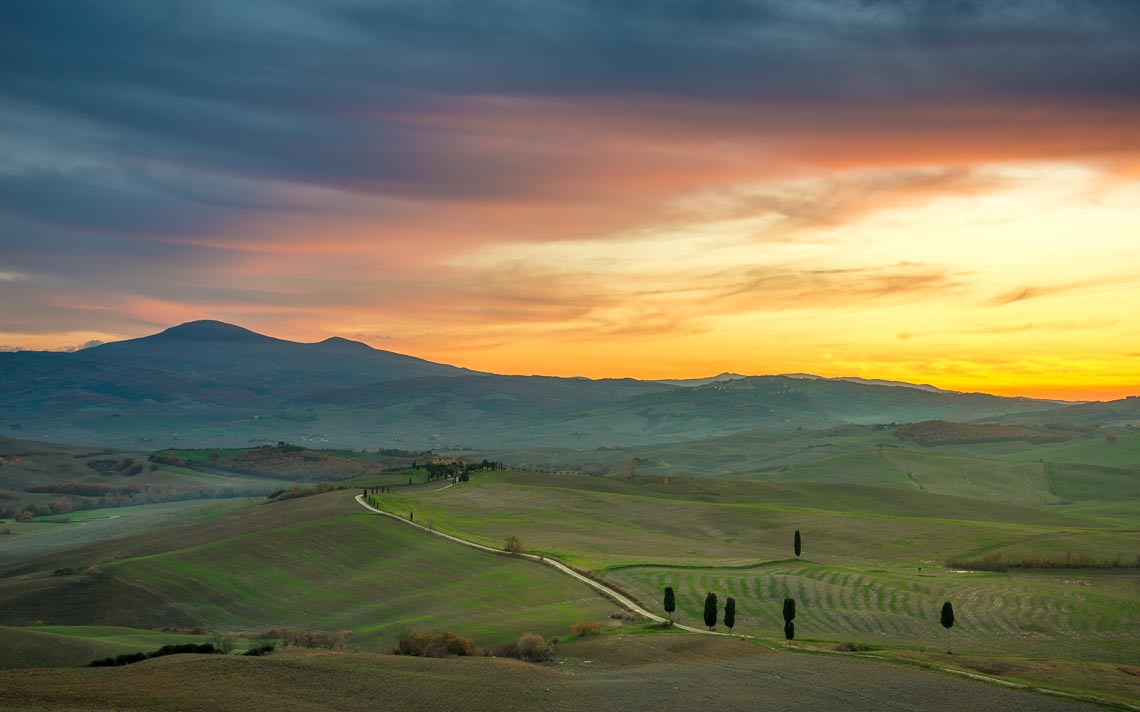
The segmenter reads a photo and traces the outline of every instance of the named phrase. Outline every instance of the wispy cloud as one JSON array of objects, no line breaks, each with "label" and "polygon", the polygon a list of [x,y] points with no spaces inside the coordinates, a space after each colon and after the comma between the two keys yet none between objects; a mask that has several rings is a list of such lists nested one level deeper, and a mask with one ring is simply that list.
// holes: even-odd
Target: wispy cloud
[{"label": "wispy cloud", "polygon": [[1010,304],[1068,293],[1092,290],[1114,289],[1125,284],[1138,282],[1140,278],[1130,275],[1105,275],[1095,279],[1084,280],[1065,283],[1030,285],[1018,287],[989,299],[986,303],[992,306],[1004,306]]}]

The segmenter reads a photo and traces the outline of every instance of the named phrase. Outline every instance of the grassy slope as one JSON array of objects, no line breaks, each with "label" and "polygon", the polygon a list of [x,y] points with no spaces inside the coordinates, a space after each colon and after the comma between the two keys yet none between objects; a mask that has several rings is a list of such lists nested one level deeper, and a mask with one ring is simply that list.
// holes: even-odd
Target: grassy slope
[{"label": "grassy slope", "polygon": [[[1035,654],[1125,663],[1140,653],[1140,609],[1135,572],[952,573],[941,568],[946,558],[996,552],[1031,553],[1091,552],[1097,555],[1134,555],[1140,544],[1134,520],[1063,512],[1061,507],[1027,507],[927,492],[834,485],[675,479],[631,481],[509,473],[477,477],[474,483],[440,492],[381,498],[385,505],[399,511],[415,509],[417,520],[432,520],[438,528],[493,543],[509,532],[520,536],[528,548],[563,555],[634,591],[653,607],[665,585],[677,589],[679,610],[687,621],[698,621],[707,591],[737,597],[739,629],[769,638],[780,635],[780,602],[787,595],[801,602],[797,630],[808,637],[936,648],[944,633],[937,623],[937,612],[944,600],[954,600],[960,621],[954,630],[964,650],[985,655]],[[803,530],[807,562],[789,561],[793,530]],[[923,465],[932,462],[949,470],[960,458],[921,455]],[[1001,472],[1022,474],[1018,464]]]},{"label": "grassy slope", "polygon": [[1140,433],[1118,435],[1114,442],[1108,442],[1106,434],[1099,434],[1093,437],[1050,447],[1042,447],[1025,450],[1007,455],[1007,459],[1017,461],[1031,461],[1043,459],[1049,462],[1074,463],[1112,467],[1140,467]]},{"label": "grassy slope", "polygon": [[1140,533],[1128,530],[1127,521],[1107,522],[1091,516],[1066,514],[1054,508],[1031,508],[916,491],[871,488],[854,485],[789,484],[698,479],[643,479],[635,483],[615,479],[509,473],[479,474],[472,483],[437,493],[381,495],[381,504],[395,512],[415,511],[417,520],[496,546],[508,535],[519,535],[528,549],[557,555],[587,568],[644,563],[708,565],[736,565],[789,556],[793,531],[804,530],[807,549],[815,559],[826,563],[881,562],[918,566],[969,554],[1019,547],[1027,553],[1095,548],[1099,555],[1126,555],[1140,546]]},{"label": "grassy slope", "polygon": [[95,626],[76,627],[56,626],[42,626],[21,628],[0,626],[0,668],[71,666],[82,666],[94,660],[134,652],[151,652],[167,644],[190,643],[200,644],[208,641],[208,637],[169,633],[121,627]]},{"label": "grassy slope", "polygon": [[352,630],[358,641],[392,641],[400,628],[453,629],[486,644],[505,640],[529,629],[546,634],[564,633],[574,621],[603,619],[614,607],[584,587],[539,564],[477,552],[428,536],[383,517],[362,513],[307,521],[297,521],[281,527],[235,536],[185,549],[114,563],[103,568],[108,574],[139,585],[165,599],[176,601],[194,617],[217,626],[248,629],[286,627]]},{"label": "grassy slope", "polygon": [[917,569],[823,566],[807,561],[787,561],[744,569],[672,569],[664,567],[637,567],[608,572],[606,576],[648,599],[670,585],[676,590],[679,620],[700,625],[706,592],[716,592],[722,603],[728,595],[737,598],[736,631],[767,637],[777,637],[782,629],[781,604],[787,596],[797,600],[796,637],[911,646],[937,651],[945,648],[945,630],[939,626],[939,611],[944,601],[953,601],[957,618],[952,634],[955,649],[982,655],[1056,655],[1108,662],[1125,662],[1135,655],[1140,634],[1140,600],[1134,592],[1135,578],[1087,571],[1056,571],[1031,574],[953,573],[934,566]]}]

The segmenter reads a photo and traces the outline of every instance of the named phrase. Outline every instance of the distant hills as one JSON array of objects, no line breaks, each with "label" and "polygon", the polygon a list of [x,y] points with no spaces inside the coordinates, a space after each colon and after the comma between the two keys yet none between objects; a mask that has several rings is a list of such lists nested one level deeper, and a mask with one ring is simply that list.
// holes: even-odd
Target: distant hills
[{"label": "distant hills", "polygon": [[473,371],[373,348],[363,343],[335,337],[316,343],[300,343],[265,336],[238,326],[216,321],[196,321],[177,326],[147,337],[105,344],[76,352],[75,360],[132,368],[161,369],[183,377],[236,380],[276,392],[304,392],[314,388],[360,385],[382,381],[421,377],[470,375]]},{"label": "distant hills", "polygon": [[936,419],[1092,423],[1100,417],[1127,419],[1138,415],[1135,403],[1069,405],[1051,401],[946,391],[929,386],[853,378],[833,379],[801,374],[781,376],[745,376],[727,373],[705,379],[651,381],[494,375],[423,360],[336,337],[312,344],[281,340],[218,321],[195,321],[142,338],[110,343],[68,354],[40,352],[0,353],[0,434],[30,439],[125,446],[152,443],[153,447],[240,445],[285,440],[351,447],[465,447],[481,449],[535,445],[586,448],[652,444],[721,436],[749,429],[814,429],[846,424],[902,423]]}]

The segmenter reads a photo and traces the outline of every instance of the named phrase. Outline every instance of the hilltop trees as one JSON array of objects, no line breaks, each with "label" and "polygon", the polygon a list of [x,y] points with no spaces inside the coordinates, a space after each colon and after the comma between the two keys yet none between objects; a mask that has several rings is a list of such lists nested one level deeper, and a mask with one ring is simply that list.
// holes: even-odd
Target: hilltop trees
[{"label": "hilltop trees", "polygon": [[954,625],[955,619],[953,608],[951,603],[948,601],[943,604],[940,619],[941,625],[946,628],[947,634],[947,653],[950,654],[950,628]]},{"label": "hilltop trees", "polygon": [[706,597],[704,607],[704,622],[710,631],[714,629],[716,625],[718,617],[718,599],[715,593],[709,592]]},{"label": "hilltop trees", "polygon": [[671,586],[664,589],[664,598],[663,605],[664,609],[669,615],[669,623],[672,624],[672,615],[676,608],[674,589]]},{"label": "hilltop trees", "polygon": [[799,557],[801,554],[801,535],[799,530],[795,530],[794,537],[794,552],[796,557]]},{"label": "hilltop trees", "polygon": [[785,621],[784,631],[786,640],[790,641],[794,639],[794,619],[796,615],[795,599],[791,598],[785,598],[783,604],[783,617]]},{"label": "hilltop trees", "polygon": [[736,602],[734,597],[727,597],[725,602],[724,615],[724,624],[728,629],[730,633],[734,626],[735,622]]}]

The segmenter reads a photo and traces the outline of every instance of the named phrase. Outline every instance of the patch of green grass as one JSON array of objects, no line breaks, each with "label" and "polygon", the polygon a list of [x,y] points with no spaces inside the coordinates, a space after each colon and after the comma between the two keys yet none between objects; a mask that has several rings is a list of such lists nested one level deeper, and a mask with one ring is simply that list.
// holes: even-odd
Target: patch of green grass
[{"label": "patch of green grass", "polygon": [[506,472],[476,475],[472,482],[437,492],[379,495],[380,506],[402,516],[414,510],[417,521],[495,547],[508,535],[520,536],[526,549],[535,552],[565,552],[572,564],[592,569],[653,562],[680,565],[736,565],[790,557],[794,530],[803,531],[805,557],[827,562],[878,561],[940,566],[945,560],[986,547],[1016,546],[1033,550],[1040,541],[1045,549],[1096,547],[1098,555],[1140,547],[1140,534],[1094,517],[1068,515],[1052,508],[1031,508],[921,492],[849,485],[787,484],[688,478],[622,480]]},{"label": "patch of green grass", "polygon": [[0,668],[72,666],[82,666],[94,660],[133,652],[150,652],[168,644],[209,642],[209,637],[118,627],[96,626],[62,626],[0,627]]},{"label": "patch of green grass", "polygon": [[786,596],[797,599],[796,635],[826,640],[933,647],[945,642],[945,631],[938,622],[942,602],[953,601],[957,618],[951,636],[955,650],[983,654],[1055,654],[1061,649],[1069,657],[1103,661],[1126,660],[1140,634],[1140,601],[1133,592],[1134,576],[1091,571],[1038,573],[1025,575],[889,569],[825,566],[800,561],[751,569],[675,569],[664,567],[637,567],[608,572],[607,577],[637,593],[655,609],[666,585],[675,588],[678,611],[674,620],[700,626],[705,595],[710,592],[737,598],[736,631],[778,639],[782,630],[782,601]]},{"label": "patch of green grass", "polygon": [[453,630],[484,644],[501,642],[528,630],[549,634],[561,633],[578,620],[604,617],[615,608],[587,587],[535,562],[476,552],[377,515],[361,514],[303,522],[283,528],[236,536],[193,548],[113,563],[104,570],[176,601],[202,619],[223,627],[289,627],[352,630],[357,641],[377,645],[392,641],[402,628]]},{"label": "patch of green grass", "polygon": [[1089,437],[1071,442],[1048,447],[1040,447],[1009,454],[1004,459],[1021,462],[1043,460],[1047,462],[1092,465],[1107,467],[1140,468],[1140,434],[1101,432]]}]

